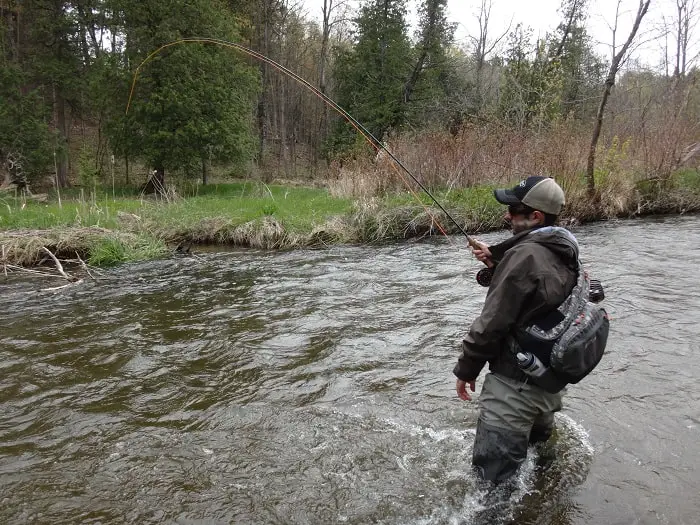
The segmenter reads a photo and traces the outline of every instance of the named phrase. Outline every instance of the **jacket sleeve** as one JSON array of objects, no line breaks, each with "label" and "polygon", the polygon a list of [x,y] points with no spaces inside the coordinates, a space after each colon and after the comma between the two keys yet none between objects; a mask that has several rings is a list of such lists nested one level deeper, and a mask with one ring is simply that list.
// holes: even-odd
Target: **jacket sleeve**
[{"label": "jacket sleeve", "polygon": [[477,378],[486,362],[497,357],[503,349],[507,338],[512,331],[521,315],[524,306],[536,290],[536,270],[534,256],[528,249],[512,249],[507,252],[495,272],[480,316],[474,321],[462,343],[462,353],[453,372],[461,380],[472,381]]}]

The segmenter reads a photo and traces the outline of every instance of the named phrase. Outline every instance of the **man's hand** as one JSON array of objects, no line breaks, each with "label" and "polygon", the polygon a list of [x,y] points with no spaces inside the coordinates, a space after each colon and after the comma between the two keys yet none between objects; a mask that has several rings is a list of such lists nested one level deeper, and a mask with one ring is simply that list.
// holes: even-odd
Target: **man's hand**
[{"label": "man's hand", "polygon": [[487,266],[487,267],[491,268],[495,265],[491,259],[492,255],[487,244],[475,240],[474,242],[478,247],[471,246],[472,252],[476,258]]},{"label": "man's hand", "polygon": [[[471,400],[471,396],[466,389],[467,382],[457,379],[456,386],[456,390],[458,395],[462,400],[467,401]],[[469,385],[471,392],[475,392],[475,381],[469,381]]]}]

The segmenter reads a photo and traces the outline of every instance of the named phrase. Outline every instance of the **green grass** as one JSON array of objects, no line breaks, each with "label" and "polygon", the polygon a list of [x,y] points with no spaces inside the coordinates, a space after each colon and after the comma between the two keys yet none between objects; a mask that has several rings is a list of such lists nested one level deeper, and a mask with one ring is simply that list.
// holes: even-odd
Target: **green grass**
[{"label": "green grass", "polygon": [[[0,241],[8,262],[30,265],[41,259],[42,245],[62,254],[82,254],[95,266],[106,266],[130,261],[157,258],[168,253],[168,248],[180,243],[209,243],[251,246],[268,249],[343,243],[378,243],[414,236],[439,233],[440,226],[450,233],[458,233],[458,229],[423,191],[393,193],[380,198],[355,200],[332,197],[325,189],[317,188],[271,185],[250,181],[193,188],[192,195],[185,197],[174,195],[159,199],[141,196],[128,188],[119,190],[120,197],[113,197],[111,189],[97,196],[76,190],[62,192],[60,206],[54,195],[46,204],[0,194]],[[471,234],[502,227],[504,208],[493,199],[492,186],[484,186],[456,189],[435,189],[432,193],[461,227]],[[615,216],[621,216],[625,213],[663,213],[686,212],[700,209],[700,173],[696,170],[683,170],[674,174],[671,186],[678,188],[657,192],[640,207],[635,199]],[[588,218],[586,209],[592,209],[589,220],[602,217],[601,212],[575,193],[570,208],[571,216]],[[637,194],[644,196],[643,188],[638,185]],[[18,230],[30,230],[20,235],[12,234]]]},{"label": "green grass", "polygon": [[107,228],[115,227],[118,223],[117,218],[118,211],[134,212],[142,207],[138,200],[112,200],[111,197],[97,200],[69,200],[63,199],[61,206],[57,202],[39,203],[12,197],[0,197],[0,229],[43,229],[55,227],[80,226],[99,226]]},{"label": "green grass", "polygon": [[89,250],[88,262],[94,266],[103,267],[113,266],[122,263],[153,259],[160,257],[168,253],[167,246],[161,240],[145,235],[140,235],[126,241],[121,238],[114,236],[107,236],[100,238],[93,243]]},{"label": "green grass", "polygon": [[[494,209],[501,207],[493,197],[493,187],[488,185],[454,189],[449,190],[445,189],[434,189],[429,190],[434,197],[445,207],[452,207],[464,209],[481,209],[485,208]],[[386,201],[389,206],[415,205],[418,203],[416,197],[411,193],[403,192],[386,197]],[[433,201],[423,190],[416,193],[420,200],[420,204],[431,206],[435,206]]]},{"label": "green grass", "polygon": [[309,230],[333,216],[346,214],[352,207],[352,200],[331,198],[324,189],[271,186],[249,183],[208,186],[200,189],[197,196],[164,200],[133,197],[114,197],[104,193],[98,197],[81,195],[74,191],[62,194],[62,202],[38,203],[11,197],[0,197],[0,229],[44,229],[56,227],[75,227],[97,226],[111,229],[124,227],[118,212],[133,214],[162,229],[193,227],[205,220],[215,218],[224,219],[233,225],[242,224],[271,215],[289,231],[300,232]]},{"label": "green grass", "polygon": [[352,208],[352,200],[332,198],[325,189],[258,185],[241,183],[221,185],[201,188],[197,196],[177,200],[169,205],[144,210],[145,218],[159,222],[163,227],[170,228],[176,226],[183,228],[193,227],[205,220],[215,218],[225,219],[232,225],[243,224],[270,216],[283,225],[287,231],[298,233],[306,232],[327,221],[330,217],[347,214]]},{"label": "green grass", "polygon": [[674,184],[679,188],[685,189],[696,192],[700,192],[700,170],[696,169],[685,168],[675,172],[673,175]]}]

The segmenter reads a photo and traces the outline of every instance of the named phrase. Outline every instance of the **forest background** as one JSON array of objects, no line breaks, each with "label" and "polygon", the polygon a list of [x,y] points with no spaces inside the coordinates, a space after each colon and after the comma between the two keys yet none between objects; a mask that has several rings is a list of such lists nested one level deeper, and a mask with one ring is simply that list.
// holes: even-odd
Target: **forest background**
[{"label": "forest background", "polygon": [[[142,67],[126,114],[134,74],[143,60],[163,45],[182,38],[207,37],[238,43],[281,63],[338,103],[380,140],[421,182],[464,213],[460,219],[475,230],[499,224],[498,214],[485,203],[492,185],[514,182],[528,175],[554,175],[570,197],[566,215],[581,220],[659,212],[684,212],[700,209],[700,86],[698,82],[698,27],[700,4],[694,0],[653,0],[664,16],[644,19],[650,1],[620,1],[609,27],[608,57],[589,31],[589,0],[561,0],[556,28],[542,35],[514,19],[494,21],[492,0],[472,1],[470,23],[448,19],[447,0],[316,0],[306,5],[285,0],[0,0],[0,182],[7,189],[0,229],[64,224],[60,220],[43,223],[19,217],[33,195],[47,193],[45,207],[62,195],[81,199],[78,226],[98,208],[99,197],[140,196],[153,192],[168,200],[217,193],[206,187],[216,182],[229,197],[256,188],[256,211],[243,213],[234,220],[236,228],[259,215],[279,239],[280,229],[290,231],[281,202],[295,186],[321,189],[342,212],[371,210],[371,235],[363,221],[360,238],[431,232],[437,219],[431,212],[407,211],[406,186],[413,186],[390,159],[372,146],[312,91],[270,66],[232,49],[209,44],[182,44],[166,48]],[[163,240],[234,241],[232,234],[202,223],[213,218],[199,213],[185,230],[158,233]],[[401,220],[393,227],[376,225],[388,202]],[[300,230],[317,228],[331,214],[314,211]],[[314,199],[299,196],[296,206],[313,206]],[[275,182],[287,188],[276,200]],[[101,225],[118,222],[103,215]],[[256,244],[239,234],[238,243]]]}]

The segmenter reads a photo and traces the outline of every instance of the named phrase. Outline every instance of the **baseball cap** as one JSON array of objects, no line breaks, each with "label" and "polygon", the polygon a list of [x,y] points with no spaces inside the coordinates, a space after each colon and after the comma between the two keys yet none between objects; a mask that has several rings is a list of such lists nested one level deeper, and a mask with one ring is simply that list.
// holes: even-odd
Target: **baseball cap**
[{"label": "baseball cap", "polygon": [[565,203],[565,196],[561,187],[555,182],[553,178],[540,176],[532,176],[522,181],[512,189],[498,189],[494,190],[494,195],[497,201],[506,205],[514,205],[523,204],[535,210],[554,215],[559,215]]}]

